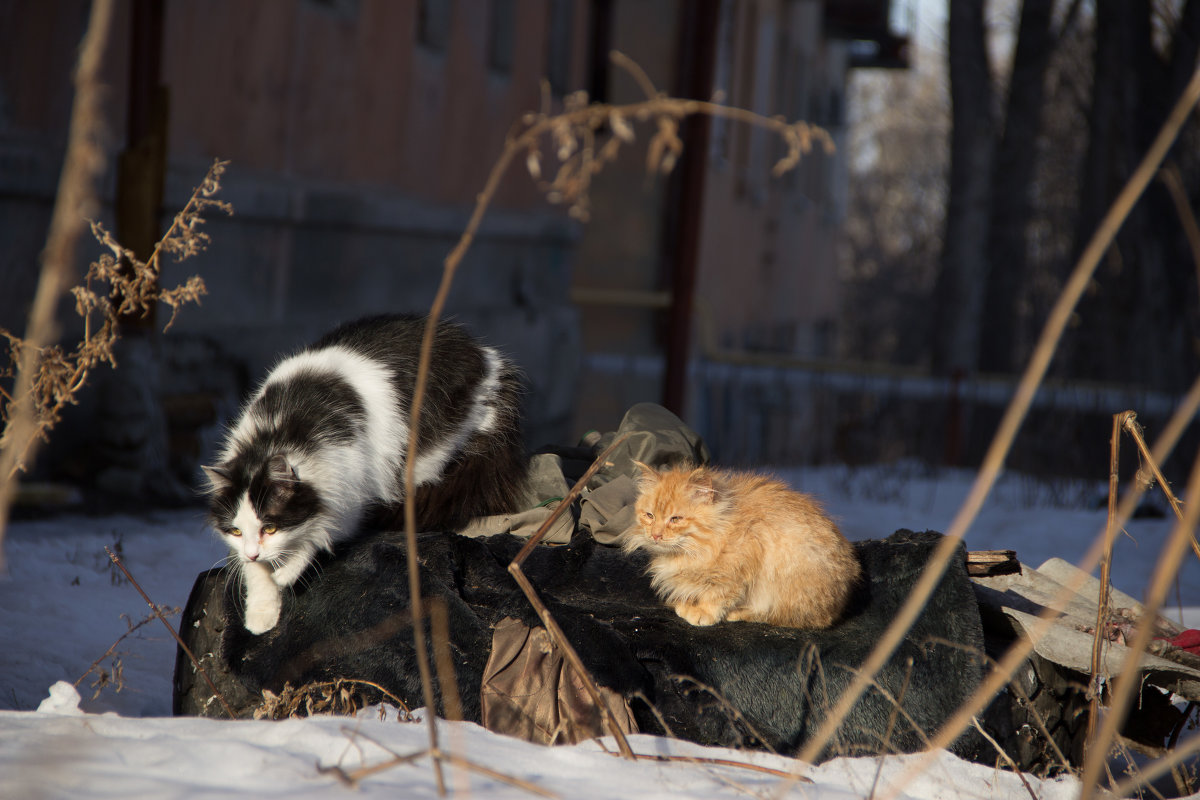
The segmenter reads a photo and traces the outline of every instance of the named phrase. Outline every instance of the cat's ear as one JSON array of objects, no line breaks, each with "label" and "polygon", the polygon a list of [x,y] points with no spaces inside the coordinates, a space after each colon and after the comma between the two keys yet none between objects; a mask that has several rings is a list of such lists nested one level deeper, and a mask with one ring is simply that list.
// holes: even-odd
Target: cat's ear
[{"label": "cat's ear", "polygon": [[214,493],[229,487],[233,482],[232,477],[228,470],[222,467],[202,465],[201,468],[208,479],[209,483],[209,490]]},{"label": "cat's ear", "polygon": [[692,491],[693,498],[698,502],[705,503],[714,503],[716,492],[713,483],[711,474],[706,468],[701,467],[694,470],[689,476],[689,485]]},{"label": "cat's ear", "polygon": [[641,473],[640,477],[642,481],[651,482],[657,482],[661,475],[652,467],[640,461],[634,460],[633,462],[639,469]]},{"label": "cat's ear", "polygon": [[273,481],[299,481],[297,473],[284,454],[274,454],[266,463],[266,471],[267,477]]}]

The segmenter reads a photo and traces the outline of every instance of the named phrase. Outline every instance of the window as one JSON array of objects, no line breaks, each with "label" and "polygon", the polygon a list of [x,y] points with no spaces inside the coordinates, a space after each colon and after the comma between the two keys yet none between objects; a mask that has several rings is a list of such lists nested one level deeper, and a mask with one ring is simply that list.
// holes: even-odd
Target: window
[{"label": "window", "polygon": [[418,5],[417,38],[419,44],[433,50],[443,51],[447,49],[449,41],[452,4],[451,0],[420,0]]},{"label": "window", "polygon": [[553,92],[560,95],[565,94],[569,87],[571,63],[570,57],[572,48],[574,20],[573,9],[573,0],[550,0],[547,33],[546,76]]},{"label": "window", "polygon": [[488,67],[494,71],[505,73],[510,73],[512,69],[515,32],[515,0],[492,0],[489,30]]},{"label": "window", "polygon": [[347,21],[355,19],[358,15],[359,4],[359,0],[309,0],[310,5],[335,17]]}]

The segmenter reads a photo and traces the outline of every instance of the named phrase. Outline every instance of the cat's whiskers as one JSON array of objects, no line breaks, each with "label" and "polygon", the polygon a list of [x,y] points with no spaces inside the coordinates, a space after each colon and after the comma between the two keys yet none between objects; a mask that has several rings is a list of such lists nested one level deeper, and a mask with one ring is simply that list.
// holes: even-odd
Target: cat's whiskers
[{"label": "cat's whiskers", "polygon": [[210,569],[224,569],[234,563],[236,556],[231,550],[228,553],[213,563]]},{"label": "cat's whiskers", "polygon": [[303,548],[294,545],[290,546],[285,544],[278,547],[270,556],[260,559],[276,570],[288,564],[293,558],[301,556],[305,552]]},{"label": "cat's whiskers", "polygon": [[[322,574],[323,568],[320,562],[314,561],[304,573],[297,579],[296,583],[301,584],[306,590],[309,589],[318,582]],[[294,587],[292,590],[294,595]]]}]

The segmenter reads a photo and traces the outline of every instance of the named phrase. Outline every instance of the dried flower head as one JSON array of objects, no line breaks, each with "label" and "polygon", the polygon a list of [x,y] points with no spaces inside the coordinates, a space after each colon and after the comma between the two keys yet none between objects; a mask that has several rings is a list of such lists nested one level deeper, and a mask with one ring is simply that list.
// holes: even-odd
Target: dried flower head
[{"label": "dried flower head", "polygon": [[[560,113],[552,113],[549,87],[543,83],[541,111],[524,114],[521,121],[524,129],[509,139],[509,146],[525,152],[526,169],[550,203],[566,206],[571,217],[585,222],[590,214],[590,191],[593,177],[617,158],[622,147],[635,142],[634,123],[650,123],[655,128],[647,143],[646,170],[649,175],[669,174],[679,162],[684,146],[679,127],[684,118],[695,115],[717,116],[766,128],[779,134],[788,149],[771,172],[777,177],[792,169],[819,143],[827,155],[834,151],[833,139],[825,129],[800,121],[789,123],[781,117],[767,117],[742,109],[722,105],[719,94],[708,102],[671,97],[658,90],[638,66],[619,53],[612,53],[613,62],[627,70],[646,94],[646,100],[625,105],[590,104],[587,93],[579,90],[564,97]],[[551,178],[544,177],[552,170],[546,160],[558,162]]]},{"label": "dried flower head", "polygon": [[[165,329],[170,329],[182,304],[197,302],[207,292],[202,278],[193,275],[177,286],[164,289],[159,285],[161,254],[170,253],[179,261],[203,252],[211,240],[201,228],[204,214],[215,209],[232,215],[231,205],[214,198],[228,162],[216,160],[150,256],[143,262],[132,251],[122,246],[101,223],[91,222],[92,234],[107,251],[90,263],[82,284],[71,289],[76,312],[84,321],[84,337],[70,350],[56,344],[38,349],[31,391],[35,417],[34,433],[28,442],[12,442],[8,425],[16,398],[0,386],[0,415],[7,424],[0,446],[18,448],[15,471],[24,470],[25,455],[35,440],[44,438],[59,420],[64,406],[75,403],[75,395],[85,383],[91,370],[104,363],[116,366],[114,348],[119,336],[119,318],[146,314],[159,302],[173,309]],[[27,347],[26,341],[0,328],[8,344],[9,362],[0,369],[0,377],[15,378],[15,369]]]}]

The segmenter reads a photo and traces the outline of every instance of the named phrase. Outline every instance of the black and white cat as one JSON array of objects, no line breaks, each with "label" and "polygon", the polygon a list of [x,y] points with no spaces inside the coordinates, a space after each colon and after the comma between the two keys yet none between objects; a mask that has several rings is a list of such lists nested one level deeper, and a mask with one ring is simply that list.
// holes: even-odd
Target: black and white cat
[{"label": "black and white cat", "polygon": [[[230,546],[245,587],[245,627],[258,635],[273,628],[279,620],[283,589],[295,583],[318,554],[353,536],[368,510],[397,516],[403,509],[410,406],[425,319],[405,316],[380,316],[345,324],[308,348],[279,362],[251,397],[230,432],[216,465],[208,467],[211,521]],[[457,530],[477,516],[516,510],[521,500],[528,467],[519,426],[520,377],[516,369],[497,350],[480,344],[458,325],[443,322],[437,327],[421,420],[414,476],[418,530]]]}]

